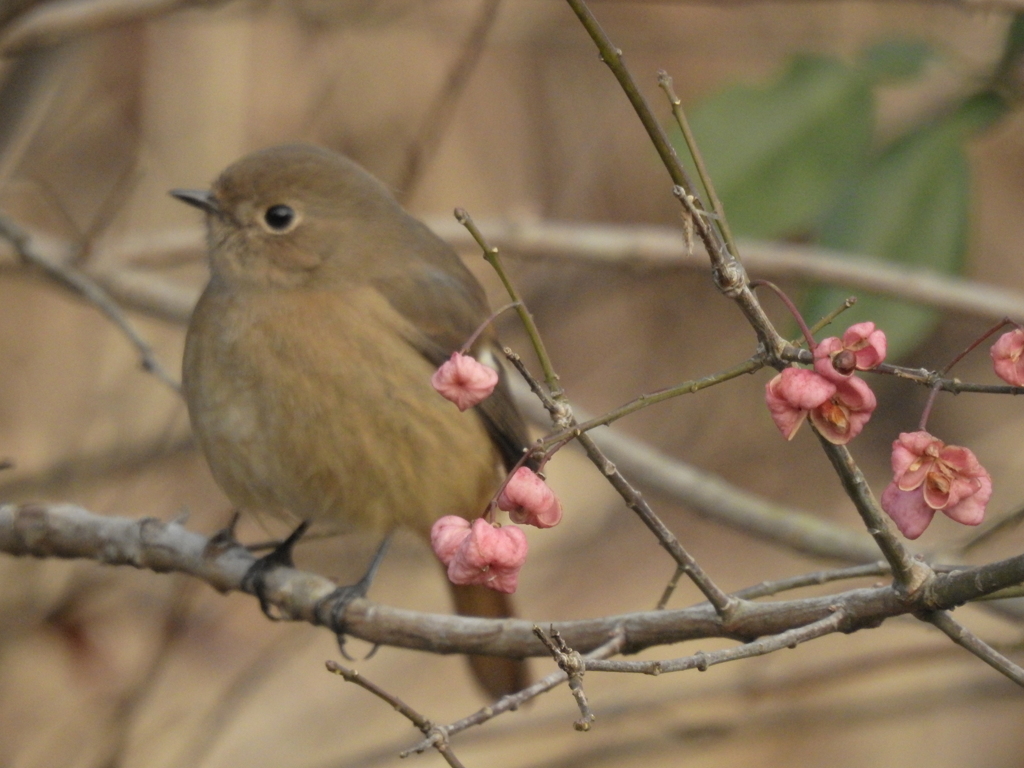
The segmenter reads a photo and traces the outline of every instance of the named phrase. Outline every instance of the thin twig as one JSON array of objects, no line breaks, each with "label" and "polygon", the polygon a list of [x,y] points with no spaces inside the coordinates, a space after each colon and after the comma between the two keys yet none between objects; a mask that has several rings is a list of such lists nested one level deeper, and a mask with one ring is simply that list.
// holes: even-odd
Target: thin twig
[{"label": "thin twig", "polygon": [[847,494],[853,502],[865,525],[892,569],[897,583],[911,595],[927,583],[934,574],[928,565],[915,559],[893,532],[868,483],[846,446],[832,444],[815,429],[815,433],[840,479]]},{"label": "thin twig", "polygon": [[[573,426],[570,431],[582,434],[600,426],[605,426],[645,408],[686,394],[692,394],[702,390],[759,370],[765,366],[765,362],[761,356],[755,356],[743,362],[723,371],[696,379],[687,381],[658,391],[642,394],[625,404],[608,412],[602,416],[590,419]],[[565,432],[553,434],[545,438],[545,442],[556,442],[565,436]]]},{"label": "thin twig", "polygon": [[705,596],[721,617],[727,621],[742,608],[742,602],[726,594],[710,577],[682,545],[645,500],[640,492],[629,483],[613,463],[605,455],[588,434],[581,434],[577,438],[591,460],[619,493],[626,503],[640,518],[678,565]]},{"label": "thin twig", "polygon": [[840,630],[845,618],[844,612],[837,607],[832,614],[810,624],[724,650],[709,652],[700,651],[690,656],[675,659],[646,661],[625,661],[589,660],[585,662],[587,671],[593,671],[648,674],[653,675],[697,669],[702,672],[712,666],[726,662],[768,654],[786,648],[793,648],[802,643]]},{"label": "thin twig", "polygon": [[707,169],[702,155],[691,130],[683,108],[681,100],[674,91],[672,78],[663,70],[659,70],[658,75],[658,84],[665,92],[672,107],[673,114],[692,158],[713,210],[718,217],[718,223],[730,252],[736,256],[740,255],[737,247],[727,220],[723,206],[714,186],[713,181]]},{"label": "thin twig", "polygon": [[774,581],[765,581],[760,584],[740,590],[734,593],[737,597],[750,600],[775,595],[785,591],[820,585],[840,580],[890,575],[892,571],[886,562],[880,561],[875,563],[837,569],[825,570]]},{"label": "thin twig", "polygon": [[[878,549],[867,535],[829,522],[820,514],[796,510],[745,490],[712,473],[670,456],[644,442],[614,429],[605,428],[588,433],[619,469],[647,491],[653,491],[679,502],[697,515],[774,545],[815,557],[851,563],[873,562],[878,559]],[[511,382],[518,406],[537,424],[547,423],[546,415],[537,402],[515,378]],[[588,415],[576,408],[579,419],[586,420]]]},{"label": "thin twig", "polygon": [[[815,334],[832,323],[836,318],[856,304],[857,299],[854,295],[844,300],[838,307],[827,314],[810,327],[811,335]],[[795,345],[800,343],[800,340],[789,342]]]},{"label": "thin twig", "polygon": [[573,723],[574,729],[578,731],[588,731],[596,718],[590,707],[582,685],[582,679],[586,670],[583,655],[569,647],[559,633],[552,626],[550,636],[539,627],[535,625],[532,630],[549,651],[559,668],[566,673],[570,690],[580,711],[581,717]]},{"label": "thin twig", "polygon": [[933,389],[949,392],[953,394],[968,393],[996,394],[1005,395],[1024,395],[1024,387],[1008,385],[992,385],[967,383],[955,378],[945,378],[938,372],[922,368],[911,368],[884,363],[864,373],[877,373],[890,375]]},{"label": "thin twig", "polygon": [[[497,248],[491,247],[466,211],[460,208],[455,211],[456,219],[468,229],[483,250],[485,258],[497,272],[513,302],[517,304],[517,311],[543,368],[551,400],[559,407],[560,413],[552,413],[552,419],[559,428],[568,428],[584,448],[591,460],[620,494],[629,508],[637,514],[666,550],[722,616],[727,617],[740,607],[740,602],[730,597],[717,586],[661,520],[642,496],[621,474],[587,434],[577,434],[575,417],[561,387],[537,326],[502,265]],[[530,378],[524,366],[523,371]]]},{"label": "thin twig", "polygon": [[[970,317],[994,321],[1007,315],[1024,317],[1024,294],[1006,287],[977,282],[923,268],[901,266],[875,258],[803,244],[740,240],[745,265],[753,274],[775,280],[794,279],[842,285],[851,290],[868,291]],[[689,257],[680,243],[678,228],[646,225],[621,225],[533,220],[484,219],[477,222],[511,257],[588,263],[640,270],[685,268],[706,270],[707,256],[702,252]],[[90,275],[124,306],[142,313],[173,322],[186,323],[199,292],[134,265],[114,270],[90,271]],[[197,262],[203,247],[197,230],[182,228],[147,234],[146,238],[131,237],[102,245],[96,262],[106,264],[131,262],[144,266],[162,260]],[[461,251],[476,245],[466,229],[448,218],[427,218],[428,226]],[[67,253],[74,244],[56,241],[45,253]],[[11,269],[11,264],[0,261],[0,272]]]},{"label": "thin twig", "polygon": [[595,44],[603,61],[613,73],[640,119],[675,186],[674,192],[689,214],[711,260],[713,277],[719,290],[735,302],[745,316],[769,354],[774,354],[785,344],[748,287],[746,273],[734,254],[728,253],[717,230],[708,225],[705,216],[708,212],[701,202],[691,181],[664,130],[622,59],[622,52],[610,39],[583,0],[566,0]]},{"label": "thin twig", "polygon": [[682,567],[677,565],[676,569],[663,591],[662,595],[659,599],[656,605],[656,610],[661,610],[665,609],[679,582],[685,571]]},{"label": "thin twig", "polygon": [[960,624],[946,611],[937,611],[921,615],[922,620],[932,623],[954,641],[975,655],[983,661],[1019,685],[1024,687],[1024,669],[1019,666],[987,644]]},{"label": "thin twig", "polygon": [[504,268],[497,248],[490,246],[468,213],[463,208],[456,208],[455,217],[472,235],[483,251],[484,258],[497,273],[516,308],[517,312],[540,362],[550,395],[556,402],[560,401],[563,393],[552,363],[537,327],[532,316]]},{"label": "thin twig", "polygon": [[[403,701],[366,678],[357,671],[348,668],[329,659],[325,664],[328,671],[340,676],[348,682],[358,685],[384,701],[400,714],[408,719],[427,736],[428,746],[435,748],[452,768],[465,768],[452,751],[448,742],[448,734],[443,727],[439,728]],[[413,751],[423,751],[421,748]],[[407,755],[403,752],[402,757]]]},{"label": "thin twig", "polygon": [[[449,737],[460,732],[488,721],[506,712],[516,710],[525,703],[554,688],[567,680],[569,676],[561,669],[550,674],[519,692],[508,695],[468,716],[445,726],[438,726]],[[583,657],[585,662],[606,658],[620,653],[625,643],[625,636],[621,629],[615,629],[608,640]],[[412,748],[406,753],[422,752],[431,745],[425,741]]]},{"label": "thin twig", "polygon": [[167,372],[159,362],[153,350],[128,320],[121,309],[95,281],[83,272],[67,264],[60,264],[43,257],[32,247],[30,236],[6,216],[0,215],[0,237],[9,241],[23,260],[37,267],[57,283],[93,304],[119,329],[135,347],[140,356],[143,369],[153,374],[162,382],[177,393],[181,392],[179,382]]},{"label": "thin twig", "polygon": [[553,400],[541,384],[532,374],[522,360],[521,356],[508,347],[504,347],[502,351],[529,387],[534,396],[539,400],[554,422],[564,417],[564,407]]}]

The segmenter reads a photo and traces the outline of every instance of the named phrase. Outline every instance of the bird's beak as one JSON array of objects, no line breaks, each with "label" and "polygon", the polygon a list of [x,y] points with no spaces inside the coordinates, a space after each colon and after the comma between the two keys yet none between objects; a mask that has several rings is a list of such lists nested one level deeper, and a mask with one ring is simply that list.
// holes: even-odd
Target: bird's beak
[{"label": "bird's beak", "polygon": [[206,190],[198,190],[174,189],[169,192],[174,197],[209,214],[219,215],[221,211],[217,202],[212,193]]}]

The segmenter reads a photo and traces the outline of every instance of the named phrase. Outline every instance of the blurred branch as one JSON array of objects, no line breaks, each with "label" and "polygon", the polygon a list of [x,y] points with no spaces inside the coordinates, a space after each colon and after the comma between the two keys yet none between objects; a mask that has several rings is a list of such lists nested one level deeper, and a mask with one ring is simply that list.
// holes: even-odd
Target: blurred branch
[{"label": "blurred branch", "polygon": [[121,309],[102,287],[84,272],[71,265],[50,259],[34,248],[29,235],[6,216],[0,215],[0,236],[10,242],[22,259],[40,270],[55,282],[96,306],[123,334],[135,347],[140,356],[143,369],[153,374],[177,394],[181,392],[179,382],[163,368],[151,347],[128,320]]},{"label": "blurred branch", "polygon": [[74,489],[78,490],[90,484],[107,481],[119,476],[133,475],[154,467],[156,462],[171,460],[196,450],[195,439],[189,434],[177,438],[162,436],[148,442],[141,441],[126,445],[116,445],[113,449],[90,452],[82,451],[67,459],[54,462],[36,471],[11,473],[0,476],[0,497],[8,500],[17,498],[65,496]]},{"label": "blurred branch", "polygon": [[960,546],[957,551],[959,555],[963,556],[971,550],[1015,529],[1024,521],[1024,507],[1003,515],[998,519],[989,521],[984,527]]},{"label": "blurred branch", "polygon": [[[745,265],[762,277],[822,282],[880,294],[968,316],[996,320],[1006,317],[1024,317],[1024,292],[920,269],[907,268],[874,258],[811,246],[740,240]],[[644,270],[680,268],[707,270],[707,257],[699,250],[687,256],[680,228],[670,227],[521,220],[485,219],[476,224],[511,257],[598,264]],[[199,292],[152,273],[153,268],[127,267],[115,270],[89,271],[90,275],[129,308],[175,322],[186,323]],[[97,249],[97,262],[144,264],[203,260],[201,231],[193,227],[162,231],[102,244]],[[432,230],[461,251],[476,249],[476,243],[461,225],[447,217],[425,219]],[[70,246],[52,241],[34,235],[41,251],[55,254]]]},{"label": "blurred branch", "polygon": [[126,754],[131,746],[133,730],[142,714],[145,701],[152,697],[167,673],[168,668],[174,659],[173,652],[192,628],[189,622],[197,586],[196,582],[178,577],[174,590],[165,606],[161,624],[161,630],[155,645],[151,650],[146,667],[133,684],[119,694],[115,702],[109,737],[110,742],[101,764],[113,768],[124,765]]},{"label": "blurred branch", "polygon": [[[1024,10],[1024,0],[873,0],[876,4],[887,5],[925,5],[948,6],[970,11],[987,10],[1000,10],[1010,12]],[[645,4],[709,6],[719,8],[741,9],[752,5],[783,2],[790,5],[837,4],[842,0],[644,0]],[[591,0],[596,5],[621,4],[637,4],[638,0]]]},{"label": "blurred branch", "polygon": [[185,7],[205,5],[209,6],[223,4],[224,0],[51,0],[51,2],[35,3],[31,8],[15,19],[0,37],[0,56],[10,56],[24,53],[35,49],[53,46],[80,35],[133,21],[157,17]]},{"label": "blurred branch", "polygon": [[[619,467],[647,490],[654,490],[680,502],[702,516],[759,538],[807,555],[853,563],[874,562],[878,553],[867,536],[823,520],[819,515],[797,511],[745,491],[717,477],[671,457],[616,430],[602,429],[592,432],[595,441]],[[576,259],[624,265],[682,266],[706,269],[705,260],[685,255],[680,233],[673,228],[567,224],[549,222],[493,221],[483,224],[520,256]],[[1024,296],[994,287],[922,272],[920,278],[908,279],[909,272],[878,262],[862,274],[874,276],[872,286],[889,285],[895,292],[901,286],[919,300],[928,299],[933,306],[998,319],[1008,314],[1024,318]],[[124,306],[179,324],[186,324],[199,291],[154,273],[153,269],[127,268],[114,271],[88,271],[89,275]],[[150,262],[161,260],[201,259],[201,233],[196,229],[183,227],[103,245],[99,263]],[[847,258],[831,254],[816,256],[816,248],[747,243],[743,245],[746,262],[760,265],[760,272],[798,276],[806,266],[809,274],[845,275],[851,280],[862,271]],[[456,246],[477,247],[470,234],[453,220],[431,220],[432,228]],[[523,386],[516,401],[539,424],[548,424],[548,416]],[[60,251],[61,242],[38,237],[38,251],[52,262]],[[579,421],[587,421],[591,416],[578,411]],[[815,266],[820,260],[828,267],[823,272]]]},{"label": "blurred branch", "polygon": [[194,768],[208,763],[210,753],[233,725],[234,721],[245,709],[246,704],[265,687],[275,674],[280,674],[283,667],[300,655],[314,638],[308,635],[292,633],[282,633],[263,648],[243,667],[236,672],[226,686],[220,690],[215,701],[202,713],[202,728],[197,734],[180,744],[181,750],[175,761],[163,763],[174,768]]},{"label": "blurred branch", "polygon": [[[199,289],[165,277],[156,271],[162,267],[205,263],[205,248],[202,229],[193,227],[183,227],[133,235],[113,241],[105,240],[93,245],[93,264],[130,265],[116,268],[99,266],[87,268],[87,274],[121,304],[127,308],[173,323],[186,325],[199,295]],[[51,261],[60,261],[74,250],[74,244],[33,233],[32,242],[38,252]],[[7,267],[0,263],[0,272]]]},{"label": "blurred branch", "polygon": [[[587,652],[604,645],[615,632],[622,632],[622,653],[635,653],[645,648],[708,637],[728,637],[746,642],[806,626],[843,611],[838,630],[846,633],[877,625],[894,616],[948,609],[1024,580],[1024,554],[994,563],[939,574],[911,596],[892,586],[854,589],[820,597],[761,603],[744,602],[742,612],[726,621],[707,602],[681,610],[650,611],[576,621],[548,622],[573,647]],[[165,523],[151,518],[136,520],[94,514],[74,505],[7,505],[0,505],[0,551],[13,555],[46,558],[85,558],[111,565],[129,565],[158,572],[182,572],[199,578],[220,591],[242,591],[243,579],[255,560],[252,554],[236,542],[227,544],[187,530],[177,521]],[[487,619],[430,614],[394,608],[357,598],[329,629],[375,643],[439,653],[472,653],[516,657],[546,655],[546,650],[533,634],[534,622],[514,619]],[[322,625],[324,600],[337,586],[323,576],[282,567],[266,573],[265,586],[268,600],[290,619]]]},{"label": "blurred branch", "polygon": [[182,284],[155,276],[140,270],[118,270],[118,271],[95,272],[95,281],[102,286],[116,299],[127,308],[144,313],[157,318],[183,325],[187,323],[198,296],[198,290]]},{"label": "blurred branch", "polygon": [[[996,320],[1007,316],[1024,318],[1024,293],[942,274],[925,269],[908,268],[875,258],[831,250],[815,246],[740,240],[745,266],[759,276],[775,280],[788,278],[840,285],[851,289],[867,291],[967,315]],[[707,270],[707,256],[698,249],[692,256],[686,253],[681,230],[675,227],[581,224],[545,221],[484,220],[478,223],[510,255],[527,258],[574,261],[645,268],[685,267]],[[458,249],[469,250],[472,241],[457,225],[443,218],[431,218],[426,221],[432,229]]]},{"label": "blurred branch", "polygon": [[[830,523],[813,514],[796,511],[740,489],[711,474],[674,459],[642,442],[612,429],[599,429],[592,433],[595,442],[619,466],[643,486],[679,501],[700,515],[762,539],[811,556],[856,563],[871,562],[877,559],[877,551],[866,536]],[[179,324],[187,323],[199,291],[154,274],[148,269],[123,269],[117,271],[89,272],[96,282],[127,307]],[[149,260],[159,255],[177,257],[183,254],[199,252],[201,241],[196,230],[169,230],[146,238],[135,238],[104,248],[100,262],[125,261],[130,257]],[[547,425],[550,419],[532,394],[513,377],[518,404],[538,424]],[[56,258],[60,243],[39,237],[39,250],[51,261]],[[590,415],[577,410],[580,421],[589,421]],[[466,233],[461,226],[455,225],[453,232]],[[679,248],[678,236],[673,235],[674,247]]]},{"label": "blurred branch", "polygon": [[479,63],[489,35],[497,18],[501,0],[482,0],[479,16],[468,34],[461,51],[449,71],[444,84],[430,105],[413,140],[407,149],[404,163],[397,185],[401,198],[408,199],[424,165],[435,152],[445,130],[450,123],[455,107],[471,76]]}]

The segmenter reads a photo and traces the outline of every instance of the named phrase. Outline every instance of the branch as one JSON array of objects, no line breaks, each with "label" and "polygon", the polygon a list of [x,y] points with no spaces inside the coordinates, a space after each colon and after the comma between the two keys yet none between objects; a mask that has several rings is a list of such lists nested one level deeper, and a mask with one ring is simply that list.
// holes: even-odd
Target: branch
[{"label": "branch", "polygon": [[[878,556],[875,549],[863,535],[832,524],[813,514],[795,511],[740,489],[711,474],[672,458],[642,442],[614,430],[602,429],[593,433],[595,441],[624,471],[638,479],[643,485],[684,504],[700,515],[753,536],[811,556],[848,562],[871,562]],[[128,268],[87,274],[125,306],[161,319],[181,324],[187,323],[199,292],[153,274],[151,269]],[[143,238],[131,238],[104,248],[102,262],[121,262],[133,257],[148,262],[169,254],[177,261],[179,256],[195,253],[201,248],[201,241],[194,230],[175,229]],[[517,404],[539,424],[548,425],[548,415],[537,407],[537,402],[514,377],[511,381],[517,392]],[[62,246],[61,242],[34,236],[31,241],[44,261],[54,262]],[[475,243],[463,227],[454,223],[450,230],[464,235],[466,243]],[[586,421],[591,417],[579,411],[579,420]],[[671,239],[678,248],[678,233]]]},{"label": "branch", "polygon": [[879,505],[867,481],[846,446],[833,444],[827,440],[815,428],[814,432],[826,454],[840,478],[842,485],[853,502],[865,525],[889,564],[900,588],[910,593],[914,593],[927,584],[934,574],[928,565],[915,559],[896,535]]},{"label": "branch", "polygon": [[[949,6],[968,12],[975,12],[983,9],[1007,12],[1018,12],[1024,9],[1024,0],[873,0],[880,5],[898,5]],[[778,3],[780,0],[647,0],[658,4],[670,5],[710,6],[716,8],[726,8],[738,10],[762,3]],[[791,5],[837,4],[837,0],[781,0]],[[635,4],[636,0],[594,0],[601,4],[629,3]]]},{"label": "branch", "polygon": [[919,616],[924,620],[936,626],[951,639],[975,655],[983,661],[1019,685],[1024,687],[1024,669],[1013,662],[976,636],[960,624],[945,610]]},{"label": "branch", "polygon": [[0,39],[0,56],[10,56],[24,53],[37,48],[54,46],[70,38],[132,21],[160,16],[190,5],[216,5],[218,0],[59,0],[36,5],[17,19]]},{"label": "branch", "polygon": [[[447,725],[438,727],[446,736],[450,736],[474,726],[479,725],[505,712],[514,711],[527,702],[565,682],[570,677],[566,671],[559,669],[515,694],[510,694],[466,717]],[[624,633],[619,629],[615,629],[608,640],[585,656],[584,660],[602,659],[621,652],[624,640]],[[414,752],[421,752],[430,746],[428,739],[402,755],[403,757]]]},{"label": "branch", "polygon": [[348,682],[356,684],[381,699],[399,713],[408,719],[428,737],[427,744],[437,750],[452,768],[465,768],[451,750],[448,741],[448,735],[443,729],[435,727],[434,724],[399,698],[389,693],[359,673],[333,661],[327,661],[326,666],[329,671],[340,676]]},{"label": "branch", "polygon": [[[1024,294],[1011,289],[938,273],[927,269],[906,267],[876,258],[806,245],[740,240],[744,262],[748,269],[763,278],[807,280],[871,292],[971,317],[995,320],[1008,316],[1024,318]],[[510,255],[519,258],[577,262],[640,269],[682,268],[707,270],[707,255],[701,251],[687,256],[679,227],[636,225],[583,224],[540,220],[482,219],[477,224]],[[186,323],[199,291],[153,274],[150,268],[129,267],[88,273],[122,304],[134,310],[173,322]],[[101,245],[101,263],[147,262],[166,259],[198,261],[203,247],[198,229],[172,229]],[[430,217],[425,220],[430,228],[460,251],[468,251],[476,245],[466,230],[448,217]],[[35,236],[39,250],[47,254],[67,251],[69,245],[55,242],[44,248],[42,236]]]},{"label": "branch", "polygon": [[483,0],[478,17],[474,23],[459,54],[449,71],[444,84],[428,108],[414,139],[407,149],[402,171],[397,186],[403,198],[408,198],[424,164],[435,152],[445,129],[450,124],[453,111],[472,74],[479,63],[489,35],[497,18],[500,0]]},{"label": "branch", "polygon": [[[904,266],[872,257],[827,249],[817,246],[740,240],[739,245],[747,269],[762,278],[806,280],[880,294],[969,316],[997,320],[1007,316],[1024,317],[1024,295],[1019,291],[942,274],[928,269]],[[679,227],[633,225],[581,224],[551,221],[494,219],[477,222],[509,254],[520,258],[560,260],[636,268],[683,268],[707,270],[707,255],[699,249],[688,256]],[[450,221],[440,217],[426,219],[431,229],[460,250],[469,250],[472,240]]]},{"label": "branch", "polygon": [[10,219],[0,214],[0,236],[9,242],[25,262],[38,268],[54,281],[97,307],[123,334],[135,347],[139,354],[143,369],[153,374],[177,394],[181,392],[179,383],[160,364],[152,348],[135,329],[112,298],[88,275],[75,267],[46,258],[33,247],[30,236]]},{"label": "branch", "polygon": [[608,65],[639,117],[675,186],[673,191],[689,214],[711,260],[712,274],[718,289],[728,298],[734,301],[746,318],[769,354],[775,354],[785,346],[785,342],[775,329],[748,285],[748,277],[736,254],[729,254],[715,228],[709,226],[703,214],[707,212],[661,124],[654,114],[622,59],[622,51],[613,44],[583,0],[567,0],[570,6],[594,42],[604,63]]},{"label": "branch", "polygon": [[[727,624],[707,602],[681,610],[650,611],[574,621],[540,622],[511,619],[488,619],[424,613],[389,607],[363,599],[353,600],[332,632],[345,633],[372,643],[440,653],[463,653],[518,657],[548,655],[533,633],[534,624],[551,625],[574,648],[586,653],[603,645],[618,631],[622,636],[620,652],[632,654],[649,647],[702,638],[727,637],[749,642],[761,636],[777,635],[832,616],[838,608],[844,613],[839,630],[845,632],[876,626],[892,616],[948,609],[1024,580],[1024,554],[1003,561],[939,574],[924,588],[910,596],[893,586],[854,589],[826,596],[761,603],[748,602]],[[179,522],[101,516],[72,505],[6,505],[0,505],[0,553],[43,558],[85,558],[112,565],[129,565],[158,572],[180,572],[195,576],[222,592],[242,590],[242,580],[254,561],[253,554],[238,544],[226,544],[186,530]],[[319,625],[318,609],[337,586],[324,577],[290,568],[279,568],[266,574],[268,600],[287,618]]]},{"label": "branch", "polygon": [[695,654],[677,659],[645,661],[585,661],[586,671],[624,672],[656,675],[693,669],[704,671],[710,667],[725,662],[764,655],[786,648],[792,648],[799,644],[837,631],[841,628],[844,617],[842,611],[837,608],[832,615],[806,625],[732,648],[711,652],[699,651]]},{"label": "branch", "polygon": [[[819,515],[791,509],[739,488],[716,475],[674,458],[640,441],[614,429],[599,429],[589,435],[613,462],[643,487],[681,503],[698,515],[764,541],[815,557],[854,563],[875,562],[878,558],[878,549],[866,535],[828,522]],[[526,387],[513,378],[511,382],[518,406],[537,424],[547,424],[546,413]],[[585,421],[590,417],[575,407],[578,418]]]}]

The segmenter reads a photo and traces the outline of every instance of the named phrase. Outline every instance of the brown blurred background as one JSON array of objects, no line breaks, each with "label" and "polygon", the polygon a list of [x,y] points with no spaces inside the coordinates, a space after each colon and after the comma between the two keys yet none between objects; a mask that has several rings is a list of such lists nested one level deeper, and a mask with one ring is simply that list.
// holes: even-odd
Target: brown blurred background
[{"label": "brown blurred background", "polygon": [[[204,280],[199,216],[166,195],[171,187],[201,187],[244,152],[283,141],[310,140],[347,153],[389,184],[417,216],[438,218],[463,205],[476,217],[675,226],[679,215],[669,181],[624,97],[568,7],[553,0],[504,2],[488,25],[489,4],[477,1],[81,2],[0,5],[0,16],[30,6],[8,26],[0,101],[0,209],[47,247],[98,275],[125,269],[170,289],[161,307],[186,305]],[[323,660],[338,657],[333,637],[310,626],[268,623],[250,597],[221,594],[182,577],[0,556],[0,766],[284,766],[321,767],[391,765],[420,735],[381,702],[324,671]],[[575,705],[564,688],[457,739],[455,749],[467,766],[1015,766],[1024,750],[1024,700],[1013,686],[930,628],[909,618],[852,636],[835,636],[764,658],[658,678],[589,674],[585,685],[598,719],[590,734],[574,733]],[[168,519],[188,511],[190,527],[210,534],[228,520],[229,508],[190,441],[186,412],[177,397],[139,366],[136,352],[98,311],[22,266],[8,247],[0,259],[0,450],[17,468],[0,473],[0,500],[68,500],[100,513]],[[902,32],[930,41],[943,56],[911,85],[881,92],[878,135],[889,135],[982,76],[999,56],[1009,16],[999,8],[969,10],[949,4],[818,2],[717,6],[680,3],[593,2],[593,8],[662,116],[669,117],[653,75],[664,67],[687,105],[731,82],[768,79],[797,50],[848,56],[873,41]],[[508,259],[543,332],[571,399],[593,413],[639,394],[724,368],[753,352],[753,334],[701,270],[517,260]],[[551,478],[568,509],[560,528],[531,535],[532,553],[517,596],[521,616],[542,621],[652,608],[674,566],[582,457],[566,450],[551,464]],[[763,407],[764,373],[643,411],[618,428],[757,493],[855,529],[859,522],[809,432],[784,445]],[[1024,291],[1024,122],[1017,112],[970,146],[973,191],[968,273],[977,279]],[[932,423],[945,439],[970,445],[996,478],[992,513],[1011,512],[1024,498],[1023,410],[1017,399],[965,395],[941,400]],[[716,581],[729,590],[825,566],[699,519],[671,500],[651,495],[656,508]],[[456,719],[483,705],[460,660],[384,648],[357,668],[439,723]],[[370,597],[384,603],[430,611],[449,611],[441,574],[422,544],[406,537],[389,556]],[[917,420],[923,393],[882,381],[881,408],[853,451],[880,492],[888,477],[888,443]],[[358,539],[309,542],[298,551],[299,565],[344,580],[357,576],[375,543]],[[907,362],[939,366],[986,327],[986,321],[949,315]],[[129,317],[176,376],[182,348],[182,323],[131,310]],[[1021,627],[968,607],[956,615],[989,640],[1016,643]],[[919,543],[918,551],[939,551],[966,536],[942,517]],[[1021,551],[1013,533],[972,555],[987,560]],[[962,380],[991,380],[983,351],[958,368]],[[94,14],[47,26],[44,14],[77,6]],[[499,302],[498,286],[477,256],[469,262]],[[502,336],[521,352],[528,347],[514,323],[505,322]],[[697,601],[696,590],[683,586],[672,601],[678,607]],[[693,653],[690,646],[651,651],[652,658]],[[264,539],[267,532],[247,522],[242,540]],[[455,71],[466,78],[440,100]],[[437,754],[408,759],[439,766]]]}]

